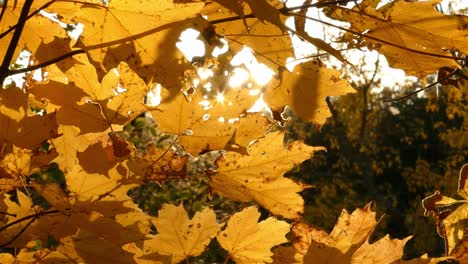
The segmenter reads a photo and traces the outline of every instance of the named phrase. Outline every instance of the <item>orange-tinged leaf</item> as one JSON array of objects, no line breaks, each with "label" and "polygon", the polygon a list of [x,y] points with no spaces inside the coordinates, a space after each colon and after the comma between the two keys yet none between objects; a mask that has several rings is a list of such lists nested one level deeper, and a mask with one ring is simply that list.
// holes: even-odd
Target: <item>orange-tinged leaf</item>
[{"label": "orange-tinged leaf", "polygon": [[[52,22],[51,20],[41,15],[35,15],[30,18],[25,25],[15,51],[14,58],[18,56],[21,50],[24,48],[28,50],[34,54],[43,42],[48,42],[57,36],[66,37],[66,31],[57,23]],[[24,1],[13,1],[8,3],[8,7],[7,7],[0,23],[0,33],[4,33],[17,23],[19,18]],[[9,44],[12,38],[14,30],[10,32],[10,33],[0,39],[0,58],[4,58]],[[53,59],[61,55],[60,50],[53,53],[50,53],[43,59],[48,60]],[[31,11],[31,12],[40,5],[36,0]],[[14,2],[18,6],[13,9]]]},{"label": "orange-tinged leaf", "polygon": [[281,215],[287,218],[298,218],[302,216],[304,202],[302,198],[298,193],[303,190],[306,186],[283,177],[283,174],[293,167],[311,156],[314,151],[322,150],[324,148],[318,147],[311,147],[299,142],[294,142],[285,149],[283,143],[284,136],[282,132],[273,132],[260,139],[248,147],[248,155],[244,155],[234,152],[228,152],[222,156],[216,161],[217,169],[215,173],[210,176],[210,184],[213,191],[236,201],[246,202],[254,200],[274,214]]},{"label": "orange-tinged leaf", "polygon": [[198,256],[204,251],[206,246],[210,243],[211,239],[217,235],[222,225],[216,223],[216,215],[212,209],[206,208],[200,212],[197,212],[193,218],[189,219],[187,214],[182,205],[177,206],[166,204],[162,208],[158,213],[158,217],[152,218],[152,222],[158,231],[158,234],[154,236],[144,242],[144,250],[145,254],[152,252],[156,252],[162,255],[172,256],[172,263],[177,263],[191,256]]},{"label": "orange-tinged leaf", "polygon": [[235,13],[236,14],[242,18],[243,18],[245,14],[244,11],[244,1],[242,0],[213,0],[213,2],[216,2]]},{"label": "orange-tinged leaf", "polygon": [[282,30],[284,29],[284,22],[279,11],[277,8],[281,8],[283,6],[283,2],[276,0],[244,0],[250,7],[257,18],[261,21],[267,21],[275,25]]},{"label": "orange-tinged leaf", "polygon": [[318,62],[310,61],[297,65],[292,72],[286,71],[282,72],[279,85],[273,82],[266,90],[264,96],[265,101],[273,110],[279,110],[287,105],[291,107],[296,115],[301,119],[308,122],[313,122],[322,125],[331,114],[325,100],[326,96],[339,96],[354,92],[354,90],[347,81],[339,78],[341,74],[338,70],[330,69],[321,66]]},{"label": "orange-tinged leaf", "polygon": [[247,208],[242,211],[231,216],[228,221],[227,226],[222,232],[218,234],[217,239],[221,246],[228,251],[231,257],[238,263],[244,263],[248,264],[272,262],[272,255],[271,248],[277,245],[284,243],[288,241],[285,236],[289,231],[290,225],[284,221],[280,221],[272,217],[270,217],[263,221],[258,222],[260,215],[257,208],[252,206]]},{"label": "orange-tinged leaf", "polygon": [[0,253],[0,262],[6,264],[14,264],[15,260],[15,259],[11,254],[7,253]]}]

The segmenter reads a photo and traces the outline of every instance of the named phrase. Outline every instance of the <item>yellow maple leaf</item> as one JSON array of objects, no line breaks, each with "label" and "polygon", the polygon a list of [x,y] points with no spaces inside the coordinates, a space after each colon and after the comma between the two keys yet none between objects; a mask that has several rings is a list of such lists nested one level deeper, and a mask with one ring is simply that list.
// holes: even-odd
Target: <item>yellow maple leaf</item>
[{"label": "yellow maple leaf", "polygon": [[300,218],[303,212],[303,198],[297,193],[303,190],[306,186],[283,177],[283,174],[299,163],[310,157],[314,151],[322,150],[322,147],[311,147],[299,142],[294,142],[285,149],[283,142],[284,136],[282,132],[273,132],[260,139],[248,147],[248,155],[244,155],[234,152],[228,152],[219,158],[216,162],[217,170],[210,177],[210,185],[213,191],[236,201],[246,202],[254,200],[273,213],[279,215],[289,218]]},{"label": "yellow maple leaf", "polygon": [[[162,0],[158,1],[144,0],[136,3],[129,1],[110,1],[106,4],[90,0],[76,2],[57,2],[46,10],[64,15],[65,22],[82,23],[86,29],[81,38],[80,46],[87,51],[91,61],[97,70],[98,76],[103,76],[122,61],[126,62],[130,68],[138,72],[145,82],[159,83],[169,89],[178,89],[181,83],[179,77],[183,75],[184,71],[191,68],[190,64],[184,60],[182,53],[175,46],[181,32],[192,24],[203,3],[178,4],[171,0]],[[140,21],[143,23],[128,23],[132,21]]]},{"label": "yellow maple leaf", "polygon": [[[380,53],[384,54],[392,67],[404,69],[408,75],[415,75],[422,78],[428,74],[432,73],[445,66],[450,67],[459,67],[454,59],[440,57],[436,55],[451,57],[450,49],[457,50],[466,54],[468,50],[468,41],[466,37],[466,25],[468,21],[467,16],[450,16],[442,14],[435,10],[435,6],[441,0],[421,1],[415,1],[411,2],[399,0],[377,10],[373,6],[357,7],[351,11],[340,8],[333,13],[332,17],[352,23],[351,30],[364,34],[364,39],[370,48],[377,49]],[[437,56],[428,56],[432,54]]]},{"label": "yellow maple leaf", "polygon": [[228,221],[227,226],[222,232],[218,234],[217,239],[222,247],[228,251],[231,257],[238,263],[244,263],[248,264],[272,262],[272,255],[271,248],[277,245],[284,243],[288,241],[285,236],[289,231],[291,225],[286,222],[270,217],[263,221],[258,222],[260,215],[257,208],[253,206],[245,209],[240,212],[233,215]]},{"label": "yellow maple leaf", "polygon": [[347,81],[339,78],[341,74],[338,70],[330,69],[318,64],[319,62],[310,61],[296,65],[292,73],[286,70],[280,73],[280,84],[273,82],[267,87],[264,96],[265,101],[273,110],[280,110],[287,105],[291,107],[296,115],[303,120],[309,122],[313,122],[322,125],[331,114],[325,100],[326,96],[339,96],[354,92],[354,90]]},{"label": "yellow maple leaf", "polygon": [[16,87],[11,87],[5,90],[0,90],[0,128],[0,145],[13,143],[15,146],[26,148],[33,148],[39,146],[39,144],[48,139],[54,137],[57,133],[56,115],[53,113],[42,116],[38,115],[31,116],[27,116],[28,108],[28,95]]},{"label": "yellow maple leaf", "polygon": [[191,256],[199,256],[205,249],[213,237],[217,235],[222,225],[216,223],[216,216],[213,210],[208,208],[196,213],[192,219],[189,219],[187,214],[182,205],[177,206],[166,204],[162,208],[158,213],[158,217],[150,219],[158,231],[157,235],[150,236],[150,239],[144,242],[144,250],[145,254],[156,252],[162,255],[172,256],[172,263],[177,263]]},{"label": "yellow maple leaf", "polygon": [[[468,202],[465,200],[458,200],[442,195],[439,191],[435,191],[433,194],[423,199],[422,203],[426,216],[433,216],[437,221],[437,230],[440,236],[445,239],[446,256],[452,256],[454,253],[456,248],[463,244],[466,237],[466,232],[467,228],[466,221],[468,218]],[[460,170],[458,185],[458,194],[466,199],[467,189],[468,165],[466,163]]]},{"label": "yellow maple leaf", "polygon": [[[26,23],[19,40],[13,57],[16,58],[22,50],[23,47],[34,54],[38,50],[42,43],[52,40],[56,36],[66,37],[66,31],[57,23],[52,22],[51,20],[43,16],[35,15],[28,19],[28,23]],[[0,58],[4,58],[13,34],[11,28],[17,24],[24,2],[24,0],[20,1],[8,2],[8,4],[4,11],[0,25],[0,34],[9,31],[11,32],[0,38]],[[48,60],[53,59],[61,55],[59,50],[50,54],[43,59]],[[38,3],[34,3],[32,11],[41,5]],[[44,4],[45,1],[41,3]]]},{"label": "yellow maple leaf", "polygon": [[[234,54],[241,50],[244,46],[248,46],[258,54],[262,55],[257,57],[259,61],[265,64],[272,69],[276,69],[280,66],[285,65],[287,58],[294,57],[291,40],[289,34],[280,27],[283,23],[276,18],[270,17],[273,19],[267,19],[264,23],[256,19],[252,19],[229,21],[220,24],[216,24],[215,31],[222,36],[226,36],[230,49]],[[216,3],[211,3],[203,8],[201,14],[207,16],[209,21],[214,21],[228,17],[231,17],[236,14]],[[275,22],[279,25],[269,23],[268,20]],[[261,8],[256,9],[258,13],[262,12]],[[250,13],[247,8],[244,13]],[[256,1],[250,1],[250,3],[255,4]],[[269,36],[267,40],[262,36]],[[268,3],[263,4],[270,6]],[[280,1],[274,1],[277,3]],[[276,12],[271,10],[269,11]]]},{"label": "yellow maple leaf", "polygon": [[[184,147],[185,151],[193,155],[197,155],[203,150],[216,150],[223,149],[236,131],[236,142],[245,146],[253,139],[262,135],[270,123],[265,117],[258,113],[243,115],[255,102],[257,98],[249,95],[249,89],[229,89],[222,94],[222,98],[205,99],[201,89],[197,89],[193,95],[186,97],[180,91],[173,99],[169,92],[163,90],[162,99],[162,103],[151,113],[158,124],[161,131],[167,133],[179,135],[179,143]],[[228,122],[231,118],[235,122]]]},{"label": "yellow maple leaf", "polygon": [[339,264],[352,263],[371,263],[378,264],[391,263],[400,259],[403,255],[403,248],[405,244],[411,237],[408,237],[402,240],[396,239],[390,239],[388,235],[372,244],[368,242],[370,236],[378,223],[375,219],[375,213],[371,209],[371,203],[362,209],[356,209],[351,215],[344,209],[338,220],[330,234],[308,225],[305,223],[298,223],[293,229],[295,238],[293,244],[300,255],[306,252],[303,258],[303,263],[335,263]]}]

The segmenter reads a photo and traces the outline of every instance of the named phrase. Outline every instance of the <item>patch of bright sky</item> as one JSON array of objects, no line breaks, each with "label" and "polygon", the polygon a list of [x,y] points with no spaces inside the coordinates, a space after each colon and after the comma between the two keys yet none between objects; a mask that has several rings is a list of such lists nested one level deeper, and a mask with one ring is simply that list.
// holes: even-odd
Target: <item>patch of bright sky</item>
[{"label": "patch of bright sky", "polygon": [[[359,65],[359,72],[355,72],[350,65],[345,65],[334,57],[328,56],[328,58],[321,57],[323,61],[327,66],[341,70],[343,73],[344,77],[357,84],[365,84],[371,80],[374,73],[377,69],[377,74],[373,82],[378,81],[378,87],[374,86],[372,92],[379,92],[385,88],[389,88],[396,89],[410,85],[418,81],[417,77],[411,76],[407,76],[403,70],[390,67],[385,57],[377,52],[365,48],[360,50],[343,50],[342,53],[344,57],[354,65]],[[345,48],[345,45],[336,42],[344,31],[337,28],[325,25],[319,22],[307,20],[306,25],[306,30],[312,37],[321,38],[338,50]],[[468,14],[468,0],[443,0],[439,7],[439,11],[448,14]],[[302,58],[306,58],[320,54],[316,47],[310,44],[300,40],[297,36],[293,36],[292,39],[297,59]],[[346,23],[328,18],[320,9],[314,8],[309,8],[306,15],[343,27],[349,27],[349,23]],[[288,0],[287,6],[300,6],[304,0]],[[378,8],[394,1],[388,0],[382,0],[377,7]],[[294,28],[294,19],[288,19],[287,25]],[[356,4],[352,1],[346,6],[350,9]],[[355,1],[359,3],[363,1]]]},{"label": "patch of bright sky", "polygon": [[[322,61],[329,67],[342,71],[343,77],[359,85],[368,83],[372,78],[377,69],[377,74],[374,80],[380,82],[378,87],[374,86],[372,92],[379,92],[385,88],[397,88],[409,85],[417,81],[417,78],[413,76],[407,76],[403,70],[391,68],[384,56],[375,51],[370,51],[365,48],[361,49],[346,50],[345,44],[336,42],[344,32],[336,27],[328,26],[316,21],[306,20],[306,30],[310,36],[323,39],[333,47],[338,50],[342,50],[341,52],[348,61],[359,68],[359,72],[356,72],[350,65],[346,65],[337,59],[331,56],[321,56]],[[305,58],[311,58],[322,53],[314,46],[301,40],[297,36],[293,36],[292,39],[295,50],[296,59]],[[334,20],[329,18],[319,8],[309,8],[306,15],[345,28],[350,27],[349,23]],[[288,6],[297,6],[302,4],[303,0],[288,0]],[[294,19],[290,19],[286,22],[289,27],[294,27]],[[351,1],[347,7],[352,8],[355,4]],[[381,5],[388,3],[390,1],[382,1]],[[378,74],[384,72],[386,74]]]},{"label": "patch of bright sky", "polygon": [[41,9],[40,14],[59,24],[61,27],[65,29],[70,38],[74,39],[72,40],[77,40],[79,36],[83,33],[84,27],[84,25],[80,23],[72,24],[68,24],[63,22],[59,20],[56,13],[50,13],[43,10],[42,11]]}]

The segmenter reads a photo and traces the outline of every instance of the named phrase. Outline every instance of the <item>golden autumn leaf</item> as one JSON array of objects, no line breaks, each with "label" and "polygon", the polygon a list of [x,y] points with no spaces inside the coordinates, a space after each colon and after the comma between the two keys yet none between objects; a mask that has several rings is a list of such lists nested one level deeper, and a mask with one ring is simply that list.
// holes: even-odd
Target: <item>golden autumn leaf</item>
[{"label": "golden autumn leaf", "polygon": [[[424,214],[427,216],[431,216],[435,218],[437,222],[437,230],[440,236],[445,239],[446,253],[447,256],[451,256],[455,248],[456,248],[463,243],[466,237],[468,228],[466,222],[468,218],[468,202],[465,200],[458,200],[442,195],[439,191],[435,191],[433,194],[423,199],[422,205],[425,211]],[[468,165],[466,164],[460,169],[458,184],[458,194],[466,199],[467,186],[466,182]]]},{"label": "golden autumn leaf", "polygon": [[[170,0],[153,1],[149,0],[144,0],[137,3],[130,1],[110,1],[106,4],[90,0],[76,2],[56,2],[46,10],[56,12],[64,16],[66,22],[82,23],[86,29],[80,39],[79,46],[86,50],[100,77],[103,76],[122,61],[126,62],[130,68],[138,72],[145,82],[158,83],[169,89],[179,88],[181,82],[178,76],[183,76],[184,71],[191,68],[190,64],[185,61],[182,54],[175,46],[180,34],[183,30],[196,22],[196,16],[203,4],[199,3],[178,4]],[[139,23],[129,23],[129,21],[139,21]]]},{"label": "golden autumn leaf", "polygon": [[[0,202],[0,211],[8,213],[3,218],[1,224],[0,222],[0,227],[4,227],[13,222],[17,220],[30,215],[34,215],[36,213],[35,208],[30,198],[25,194],[17,189],[16,194],[17,202],[12,201],[10,195],[6,194],[2,194],[2,199]],[[21,229],[25,227],[28,223],[27,221],[23,221],[6,229],[1,231],[0,241],[0,245],[11,241],[13,245],[19,245],[19,247],[22,247],[24,242],[29,240],[25,239],[23,236],[13,241],[12,240],[18,233]]]},{"label": "golden autumn leaf", "polygon": [[177,206],[166,204],[162,208],[158,213],[158,217],[150,219],[158,231],[158,235],[153,235],[149,237],[151,239],[144,241],[143,250],[146,254],[153,252],[172,257],[172,263],[177,263],[191,256],[198,256],[203,252],[213,237],[217,235],[222,225],[216,223],[216,216],[213,210],[208,208],[196,213],[192,219],[189,219],[187,213],[182,205]]},{"label": "golden autumn leaf", "polygon": [[303,256],[296,251],[294,247],[290,246],[289,247],[283,246],[279,246],[274,249],[273,250],[273,264],[296,263],[301,263]]},{"label": "golden autumn leaf", "polygon": [[[225,36],[229,44],[230,51],[234,54],[244,48],[244,44],[262,56],[258,56],[258,60],[272,69],[276,69],[280,66],[285,65],[287,58],[294,56],[291,40],[289,34],[278,27],[278,26],[266,21],[262,22],[257,19],[240,20],[230,21],[215,25],[215,29],[216,33]],[[231,17],[236,14],[215,3],[211,3],[204,7],[200,14],[207,16],[209,21],[214,21],[227,17]],[[249,9],[244,12],[249,13]],[[264,38],[268,35],[268,39]]]},{"label": "golden autumn leaf", "polygon": [[445,229],[446,247],[447,253],[451,255],[453,251],[457,245],[463,242],[464,237],[466,237],[467,230],[466,221],[468,218],[468,203],[465,202],[448,215],[442,222]]},{"label": "golden autumn leaf", "polygon": [[354,90],[347,81],[340,79],[341,73],[336,70],[323,67],[319,62],[310,61],[296,65],[292,73],[286,70],[280,74],[279,84],[274,82],[268,86],[264,94],[264,101],[274,110],[280,110],[287,105],[291,107],[296,115],[301,119],[307,122],[313,122],[322,125],[331,114],[325,100],[326,96],[339,96],[354,92]]},{"label": "golden autumn leaf", "polygon": [[254,200],[274,214],[281,215],[287,218],[300,218],[304,210],[303,206],[304,202],[302,198],[298,193],[308,186],[293,181],[293,180],[283,177],[283,174],[293,167],[311,156],[314,151],[322,150],[322,147],[311,147],[299,142],[294,142],[285,149],[283,139],[284,136],[282,132],[273,132],[260,139],[248,147],[248,155],[244,155],[234,152],[228,152],[219,158],[216,162],[217,170],[210,177],[210,185],[213,191],[236,201],[246,202]]},{"label": "golden autumn leaf", "polygon": [[272,255],[271,248],[277,245],[287,242],[285,235],[289,232],[290,225],[284,221],[280,221],[272,217],[270,217],[265,220],[258,222],[260,215],[257,208],[252,206],[245,209],[240,212],[233,215],[228,221],[227,226],[222,232],[218,234],[217,239],[221,246],[228,251],[231,258],[237,263],[253,264],[258,263],[272,262]]},{"label": "golden autumn leaf", "polygon": [[435,6],[440,0],[422,1],[409,1],[398,0],[388,6],[377,9],[371,6],[367,6],[361,11],[356,7],[353,11],[340,8],[332,13],[331,17],[352,23],[351,30],[361,33],[367,45],[385,55],[391,67],[404,69],[408,75],[415,75],[421,78],[443,67],[459,67],[454,59],[439,57],[441,56],[452,57],[450,50],[457,50],[466,54],[468,50],[468,40],[466,36],[466,27],[468,20],[467,16],[445,15],[436,11]]},{"label": "golden autumn leaf", "polygon": [[39,146],[39,144],[48,139],[55,137],[57,133],[56,115],[53,113],[41,116],[41,115],[26,116],[29,108],[28,103],[28,95],[16,87],[11,87],[5,90],[0,90],[0,128],[0,144],[13,144],[19,147],[26,148],[33,148]]},{"label": "golden autumn leaf", "polygon": [[250,7],[257,18],[262,22],[267,21],[276,26],[280,29],[284,31],[284,22],[285,18],[281,18],[281,14],[278,9],[283,6],[283,2],[276,0],[244,0]]},{"label": "golden autumn leaf", "polygon": [[[161,104],[151,113],[158,124],[161,131],[167,133],[174,134],[179,136],[179,143],[184,147],[185,151],[193,155],[197,155],[203,150],[216,150],[223,149],[235,132],[236,143],[246,146],[252,140],[262,135],[270,123],[267,119],[258,113],[244,114],[255,102],[257,98],[249,94],[249,89],[230,89],[222,93],[222,98],[205,99],[201,89],[197,89],[193,95],[185,96],[181,91],[172,99],[170,93],[163,91]],[[228,121],[233,119],[233,123]]]},{"label": "golden autumn leaf", "polygon": [[397,239],[391,239],[387,236],[370,245],[368,241],[370,236],[378,223],[375,219],[375,213],[371,209],[371,204],[368,205],[362,209],[356,209],[351,215],[344,209],[330,234],[301,222],[296,224],[293,228],[295,239],[293,244],[299,254],[306,252],[303,258],[303,263],[373,263],[378,264],[391,263],[400,259],[403,255],[403,247],[410,237],[401,240]]},{"label": "golden autumn leaf", "polygon": [[[22,32],[22,36],[19,40],[18,44],[13,57],[16,58],[23,48],[33,53],[34,54],[36,52],[43,42],[48,42],[58,36],[63,37],[67,36],[65,30],[58,24],[43,16],[37,15],[30,18],[26,24]],[[24,0],[9,2],[1,21],[0,22],[0,32],[2,35],[9,30],[11,31],[0,39],[0,58],[4,58],[9,44],[12,38],[14,31],[9,29],[17,24],[20,15]],[[49,53],[48,56],[43,58],[47,60],[53,59],[63,54],[57,53]],[[32,10],[34,10],[39,7],[39,3],[34,3]],[[45,0],[41,3],[44,4]]]}]

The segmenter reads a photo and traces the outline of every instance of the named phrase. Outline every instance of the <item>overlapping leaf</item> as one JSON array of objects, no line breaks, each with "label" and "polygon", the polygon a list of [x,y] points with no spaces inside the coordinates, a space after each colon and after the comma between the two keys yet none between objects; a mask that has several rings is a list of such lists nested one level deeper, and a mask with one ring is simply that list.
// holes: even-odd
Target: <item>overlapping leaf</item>
[{"label": "overlapping leaf", "polygon": [[146,0],[135,3],[131,1],[111,1],[106,5],[90,0],[76,2],[56,2],[48,10],[59,13],[68,21],[83,23],[86,30],[80,38],[82,48],[86,50],[92,62],[96,67],[100,77],[114,68],[123,60],[147,82],[157,82],[169,89],[179,88],[181,82],[180,78],[186,69],[192,68],[184,59],[182,55],[175,46],[181,32],[196,21],[196,16],[203,4],[199,3],[177,4],[170,0],[154,1]]},{"label": "overlapping leaf", "polygon": [[228,152],[222,156],[216,161],[217,169],[215,173],[210,176],[210,184],[213,191],[236,201],[246,202],[254,200],[274,214],[282,215],[287,218],[298,218],[302,216],[304,202],[302,198],[298,193],[308,186],[293,181],[293,180],[283,177],[284,173],[293,167],[311,156],[314,151],[324,149],[320,147],[311,147],[299,142],[294,142],[285,149],[283,145],[283,132],[275,132],[266,135],[248,147],[248,155],[244,155],[234,152]]},{"label": "overlapping leaf", "polygon": [[303,263],[373,263],[378,264],[391,263],[400,259],[403,255],[403,247],[410,237],[401,240],[397,239],[390,239],[388,235],[372,244],[369,244],[369,238],[378,223],[375,219],[375,213],[370,209],[371,204],[368,204],[364,209],[356,209],[351,215],[344,209],[336,224],[329,235],[326,232],[303,223],[296,225],[293,229],[295,238],[294,246],[299,254],[306,252],[303,259]]},{"label": "overlapping leaf", "polygon": [[352,23],[351,30],[362,34],[365,41],[370,48],[377,49],[380,53],[384,54],[392,67],[404,69],[407,74],[422,77],[443,67],[459,67],[454,59],[439,57],[444,56],[452,57],[450,50],[456,50],[465,54],[468,53],[468,40],[466,36],[466,27],[468,20],[467,16],[450,16],[441,14],[434,9],[439,0],[425,1],[406,1],[400,0],[378,10],[371,6],[361,7],[361,11],[357,6],[353,11],[340,8],[333,12],[332,17]]},{"label": "overlapping leaf", "polygon": [[230,256],[238,263],[252,264],[257,263],[268,263],[272,261],[272,257],[271,247],[287,242],[285,235],[289,232],[290,224],[270,217],[263,221],[258,222],[260,215],[256,207],[248,207],[242,211],[233,215],[229,220],[226,227],[222,232],[218,234],[217,239],[222,247],[228,251]]},{"label": "overlapping leaf", "polygon": [[168,100],[169,94],[163,92],[162,97],[162,102],[157,109],[151,112],[156,121],[159,125],[162,132],[179,135],[180,143],[188,153],[196,155],[203,150],[214,150],[223,149],[235,132],[235,142],[244,146],[252,140],[262,135],[270,123],[266,118],[257,113],[253,114],[242,115],[252,106],[257,98],[249,95],[249,89],[229,89],[223,93],[223,100],[215,99],[205,99],[201,91],[197,89],[194,95],[190,96],[185,96],[181,92],[172,100]]},{"label": "overlapping leaf", "polygon": [[144,252],[157,252],[162,255],[172,256],[172,263],[177,263],[191,256],[197,256],[201,254],[214,236],[216,236],[222,226],[216,223],[216,216],[212,209],[207,208],[200,212],[197,212],[193,218],[189,219],[187,214],[182,205],[177,206],[165,204],[159,212],[157,218],[153,218],[152,222],[158,231],[158,234],[154,236],[144,242]]},{"label": "overlapping leaf", "polygon": [[16,87],[12,87],[5,90],[0,90],[0,128],[0,144],[13,144],[19,147],[28,148],[33,148],[39,146],[39,144],[48,139],[55,137],[57,133],[56,114],[52,113],[42,116],[38,115],[28,116],[29,110],[28,99],[28,95]]},{"label": "overlapping leaf", "polygon": [[455,248],[463,244],[467,234],[466,220],[468,219],[468,203],[466,202],[468,190],[468,164],[466,164],[461,168],[458,183],[458,194],[465,199],[460,201],[443,195],[438,191],[424,199],[422,203],[425,210],[425,216],[432,216],[436,218],[438,226],[437,225],[438,233],[446,240],[446,255],[451,256]]},{"label": "overlapping leaf", "polygon": [[348,82],[340,78],[341,73],[336,70],[323,67],[319,62],[309,61],[296,66],[292,72],[284,70],[280,74],[279,84],[274,82],[270,84],[265,92],[264,100],[273,110],[279,110],[287,105],[291,107],[296,115],[303,120],[309,122],[313,122],[322,125],[331,114],[325,100],[326,96],[338,96],[354,92],[354,89],[350,86]]}]

